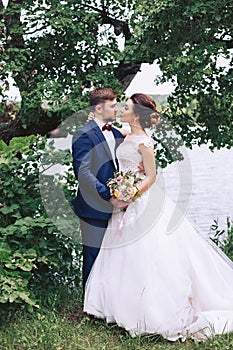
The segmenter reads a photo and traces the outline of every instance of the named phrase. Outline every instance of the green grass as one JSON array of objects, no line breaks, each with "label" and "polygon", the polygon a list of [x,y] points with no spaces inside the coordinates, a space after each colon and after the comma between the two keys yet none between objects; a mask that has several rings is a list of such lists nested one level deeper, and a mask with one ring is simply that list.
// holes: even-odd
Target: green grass
[{"label": "green grass", "polygon": [[30,315],[26,314],[18,314],[11,323],[0,326],[0,349],[3,350],[90,350],[117,350],[128,349],[136,350],[140,349],[151,350],[174,349],[172,350],[185,349],[218,349],[233,350],[233,335],[222,335],[204,343],[195,343],[187,340],[185,343],[176,342],[172,343],[165,340],[161,337],[156,335],[131,338],[127,332],[115,325],[107,325],[105,321],[77,315],[77,308],[74,313],[61,311],[60,312],[49,310]]},{"label": "green grass", "polygon": [[[10,322],[6,322],[0,325],[0,350],[140,350],[182,350],[186,349],[193,350],[199,349],[212,350],[233,350],[233,333],[216,337],[203,343],[192,342],[188,340],[183,343],[178,341],[173,343],[168,341],[157,335],[132,338],[124,329],[120,328],[116,325],[107,325],[104,320],[95,319],[80,314],[81,308],[77,302],[80,297],[80,293],[70,292],[66,289],[53,286],[49,288],[42,284],[36,286],[39,302],[42,306],[40,310],[30,314],[23,310],[19,310],[15,313]],[[231,232],[229,246],[230,247],[233,240],[233,235]],[[4,313],[0,309],[0,316]]]}]

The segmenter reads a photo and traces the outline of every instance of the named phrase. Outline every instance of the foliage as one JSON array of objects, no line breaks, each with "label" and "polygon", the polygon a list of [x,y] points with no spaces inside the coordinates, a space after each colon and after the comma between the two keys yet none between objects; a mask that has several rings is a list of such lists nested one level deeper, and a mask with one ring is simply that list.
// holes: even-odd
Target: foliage
[{"label": "foliage", "polygon": [[213,242],[224,251],[227,256],[233,261],[233,222],[229,219],[231,218],[227,218],[227,229],[226,231],[219,228],[218,222],[216,219],[211,227],[212,232],[210,237]]},{"label": "foliage", "polygon": [[[1,229],[0,244],[0,296],[1,310],[8,311],[11,304],[14,308],[17,304],[31,306],[38,306],[35,297],[35,292],[39,285],[54,284],[58,283],[65,284],[71,287],[79,287],[80,277],[80,245],[67,236],[78,229],[72,221],[67,219],[66,213],[56,212],[67,231],[60,231],[53,217],[49,217],[46,207],[41,195],[42,187],[48,199],[53,200],[49,192],[50,188],[45,188],[39,177],[42,170],[40,165],[43,155],[47,152],[55,154],[54,159],[70,163],[70,158],[64,157],[64,152],[60,153],[55,151],[53,145],[46,146],[46,139],[34,136],[12,139],[8,147],[2,140],[0,144],[0,225]],[[68,202],[71,191],[66,184],[66,197]],[[54,188],[62,185],[55,183]]]},{"label": "foliage", "polygon": [[158,167],[165,168],[169,164],[173,163],[175,161],[180,161],[184,159],[184,153],[182,147],[184,144],[184,142],[176,128],[172,126],[166,113],[162,113],[161,116],[161,120],[154,130],[152,136],[155,142],[154,146],[156,154],[156,162]]},{"label": "foliage", "polygon": [[[169,116],[172,123],[177,128],[189,147],[194,143],[202,144],[210,140],[212,148],[219,148],[225,145],[229,147],[233,145],[232,70],[226,63],[221,64],[220,58],[230,60],[230,51],[233,47],[233,37],[231,21],[233,10],[232,3],[226,0],[200,0],[196,1],[178,0],[161,0],[152,3],[142,0],[136,1],[134,13],[130,21],[135,35],[127,49],[131,57],[151,63],[157,60],[164,75],[157,81],[164,82],[171,79],[176,85],[175,93],[168,99],[170,105]],[[195,101],[190,111],[186,110]]]},{"label": "foliage", "polygon": [[[1,33],[1,67],[0,74],[3,84],[1,94],[6,100],[10,76],[14,79],[15,86],[19,89],[21,98],[20,116],[19,120],[26,129],[30,128],[27,133],[36,133],[35,124],[39,133],[44,134],[50,130],[55,129],[60,122],[73,113],[87,106],[86,90],[95,85],[109,85],[113,88],[119,89],[119,85],[113,71],[121,55],[117,43],[115,35],[109,30],[109,22],[108,13],[101,13],[98,9],[98,4],[92,1],[78,2],[68,0],[60,2],[54,1],[9,1],[7,7],[0,6],[2,14]],[[116,14],[126,12],[126,5],[116,6],[110,3],[109,10],[113,9]],[[41,108],[45,102],[48,108]],[[106,25],[106,29],[103,25],[105,16]]]},{"label": "foliage", "polygon": [[[165,111],[166,116],[190,148],[195,143],[201,144],[210,141],[212,147],[232,146],[232,131],[233,127],[232,112],[232,69],[225,64],[219,65],[220,57],[230,60],[230,51],[233,47],[232,30],[232,3],[227,0],[200,0],[196,1],[178,0],[159,0],[154,3],[143,0],[134,0],[130,2],[119,1],[80,1],[66,0],[61,2],[53,1],[34,1],[10,0],[5,8],[0,2],[1,18],[1,63],[0,76],[3,83],[0,90],[3,102],[0,112],[3,124],[0,130],[0,137],[7,142],[13,137],[34,134],[46,135],[71,114],[87,107],[87,93],[92,86],[110,86],[119,92],[119,99],[137,72],[142,62],[152,63],[156,60],[163,73],[161,82],[171,80],[176,84],[176,90],[169,99],[170,107]],[[11,119],[7,94],[9,76],[13,78],[22,99],[19,112]],[[121,50],[117,43],[120,36]]]}]

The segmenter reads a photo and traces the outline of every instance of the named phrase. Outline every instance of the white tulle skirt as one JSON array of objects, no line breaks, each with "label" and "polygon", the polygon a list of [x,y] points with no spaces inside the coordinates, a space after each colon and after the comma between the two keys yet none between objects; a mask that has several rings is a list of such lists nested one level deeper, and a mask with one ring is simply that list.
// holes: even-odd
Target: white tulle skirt
[{"label": "white tulle skirt", "polygon": [[140,334],[159,334],[169,340],[175,341],[179,338],[184,341],[189,336],[200,340],[204,340],[214,335],[233,331],[233,264],[214,244],[200,235],[192,225],[182,214],[175,205],[156,185],[153,189],[130,205],[125,212],[119,211],[113,214],[106,232],[102,247],[87,282],[85,294],[84,311],[99,318],[105,318],[107,322],[115,322],[120,326],[125,328],[133,336]]}]

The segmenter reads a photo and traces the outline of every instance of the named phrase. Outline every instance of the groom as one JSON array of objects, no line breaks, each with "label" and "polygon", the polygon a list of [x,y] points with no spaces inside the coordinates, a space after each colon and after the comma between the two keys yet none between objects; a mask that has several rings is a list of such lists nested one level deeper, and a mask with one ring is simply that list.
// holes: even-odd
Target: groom
[{"label": "groom", "polygon": [[113,177],[115,172],[118,168],[118,163],[115,153],[116,149],[124,138],[118,130],[111,126],[111,122],[116,119],[117,107],[116,93],[112,90],[104,87],[95,89],[90,92],[89,99],[92,110],[96,119],[86,123],[83,127],[76,131],[73,137],[72,146],[73,165],[75,176],[79,183],[78,191],[76,197],[72,202],[76,214],[80,219],[80,225],[82,237],[83,251],[83,290],[85,285],[93,264],[98,254],[107,225],[112,213],[113,205],[119,208],[125,207],[125,203],[120,201],[115,198],[111,198],[109,189],[106,185],[107,180]]}]

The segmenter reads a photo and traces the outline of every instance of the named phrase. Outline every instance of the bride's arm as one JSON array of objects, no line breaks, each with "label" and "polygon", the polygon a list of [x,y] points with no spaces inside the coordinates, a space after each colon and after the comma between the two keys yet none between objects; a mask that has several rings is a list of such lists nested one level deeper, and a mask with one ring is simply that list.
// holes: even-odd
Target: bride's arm
[{"label": "bride's arm", "polygon": [[137,186],[137,187],[141,193],[143,193],[147,191],[155,181],[156,179],[156,168],[154,151],[153,147],[149,147],[144,145],[145,144],[141,144],[139,147],[139,152],[142,156],[142,158],[144,169],[145,177]]}]

